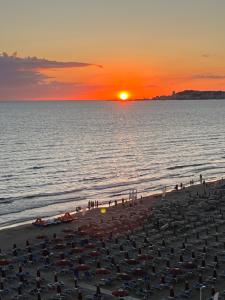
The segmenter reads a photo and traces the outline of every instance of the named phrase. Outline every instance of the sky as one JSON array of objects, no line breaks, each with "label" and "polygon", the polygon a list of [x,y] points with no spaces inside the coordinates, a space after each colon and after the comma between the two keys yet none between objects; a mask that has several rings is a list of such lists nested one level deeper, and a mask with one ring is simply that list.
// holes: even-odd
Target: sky
[{"label": "sky", "polygon": [[116,99],[118,92],[122,90],[129,91],[131,98],[146,98],[187,89],[216,90],[225,90],[225,0],[65,0],[0,0],[0,100],[4,101],[17,100],[55,100]]}]

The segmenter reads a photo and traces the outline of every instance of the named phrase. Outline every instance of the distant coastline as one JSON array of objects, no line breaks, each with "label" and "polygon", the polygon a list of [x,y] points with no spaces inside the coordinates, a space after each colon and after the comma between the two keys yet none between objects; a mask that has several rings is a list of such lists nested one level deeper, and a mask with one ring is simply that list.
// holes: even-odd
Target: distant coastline
[{"label": "distant coastline", "polygon": [[163,95],[154,97],[150,100],[212,100],[214,99],[225,100],[225,91],[209,91],[189,90],[183,90],[185,91],[175,92],[174,92],[170,95]]}]

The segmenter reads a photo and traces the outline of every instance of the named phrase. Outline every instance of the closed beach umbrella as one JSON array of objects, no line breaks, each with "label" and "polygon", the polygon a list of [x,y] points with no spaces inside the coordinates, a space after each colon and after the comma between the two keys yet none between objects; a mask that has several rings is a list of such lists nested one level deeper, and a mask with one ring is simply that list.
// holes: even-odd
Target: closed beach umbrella
[{"label": "closed beach umbrella", "polygon": [[185,281],[185,291],[189,291],[190,287],[189,286],[189,282],[187,281]]},{"label": "closed beach umbrella", "polygon": [[172,286],[170,289],[170,296],[171,298],[175,298],[174,288]]}]

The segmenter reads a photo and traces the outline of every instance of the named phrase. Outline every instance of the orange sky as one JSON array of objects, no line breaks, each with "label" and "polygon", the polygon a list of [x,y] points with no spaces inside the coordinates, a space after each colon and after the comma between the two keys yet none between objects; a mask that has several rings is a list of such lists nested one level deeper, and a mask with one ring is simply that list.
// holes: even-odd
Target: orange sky
[{"label": "orange sky", "polygon": [[[0,60],[0,100],[73,99],[116,99],[119,90],[126,90],[130,92],[132,99],[156,96],[186,89],[225,90],[225,20],[224,16],[225,6],[225,0],[212,1],[208,0],[191,0],[187,1],[175,0],[170,1],[162,0],[116,0],[112,1],[104,0],[94,0],[90,1],[78,0],[55,0],[53,11],[52,6],[52,0],[22,0],[3,2],[0,12],[0,31],[1,39]],[[19,53],[12,55],[15,51]]]}]

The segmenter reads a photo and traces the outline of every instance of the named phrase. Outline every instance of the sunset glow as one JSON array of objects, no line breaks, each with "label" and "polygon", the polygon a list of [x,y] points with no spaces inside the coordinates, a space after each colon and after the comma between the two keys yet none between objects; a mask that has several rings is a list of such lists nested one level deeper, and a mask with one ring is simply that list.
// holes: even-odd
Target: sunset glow
[{"label": "sunset glow", "polygon": [[[225,58],[225,20],[224,15],[225,1],[218,0],[217,5],[211,0],[168,1],[160,0],[146,0],[138,1],[134,0],[114,1],[95,0],[91,1],[68,1],[67,5],[63,1],[59,1],[52,12],[52,1],[19,0],[14,2],[12,10],[11,1],[3,1],[0,13],[1,48],[0,53],[0,101],[21,99],[26,100],[115,100],[148,99],[160,95],[168,95],[175,91],[181,91],[186,89],[203,90],[225,90],[224,62]],[[10,18],[10,26],[4,27]],[[10,14],[16,11],[15,17]],[[43,20],[40,25],[40,14]],[[119,21],[115,23],[115,16]],[[204,2],[204,11],[201,7]]]},{"label": "sunset glow", "polygon": [[120,100],[121,100],[125,101],[129,99],[130,95],[127,91],[122,91],[120,92],[119,92],[118,96]]}]

